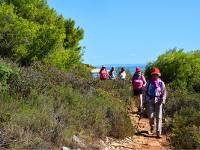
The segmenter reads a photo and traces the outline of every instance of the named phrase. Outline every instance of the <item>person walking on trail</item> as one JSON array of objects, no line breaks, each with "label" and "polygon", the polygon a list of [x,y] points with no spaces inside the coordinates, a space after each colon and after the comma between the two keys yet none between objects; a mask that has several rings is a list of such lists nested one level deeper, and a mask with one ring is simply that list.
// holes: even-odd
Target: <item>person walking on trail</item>
[{"label": "person walking on trail", "polygon": [[124,80],[126,79],[126,72],[124,68],[122,67],[119,73],[119,79]]},{"label": "person walking on trail", "polygon": [[162,108],[165,103],[166,99],[166,88],[164,82],[159,78],[161,75],[160,71],[157,67],[153,68],[152,73],[151,71],[152,78],[149,82],[147,86],[146,97],[147,104],[148,108],[149,121],[151,129],[151,133],[154,131],[156,131],[156,134],[158,138],[160,138],[162,131],[162,118],[163,112],[162,114],[163,109]]},{"label": "person walking on trail", "polygon": [[146,85],[146,81],[144,75],[143,76],[141,68],[137,67],[136,66],[136,70],[132,78],[132,82],[131,80],[132,83],[134,95],[135,96],[137,97],[138,113],[141,114],[143,109],[143,89]]},{"label": "person walking on trail", "polygon": [[106,80],[108,77],[108,73],[106,69],[106,66],[103,65],[99,73],[100,75],[100,80]]},{"label": "person walking on trail", "polygon": [[116,76],[115,74],[115,70],[113,66],[109,72],[109,79],[111,80],[115,80]]}]

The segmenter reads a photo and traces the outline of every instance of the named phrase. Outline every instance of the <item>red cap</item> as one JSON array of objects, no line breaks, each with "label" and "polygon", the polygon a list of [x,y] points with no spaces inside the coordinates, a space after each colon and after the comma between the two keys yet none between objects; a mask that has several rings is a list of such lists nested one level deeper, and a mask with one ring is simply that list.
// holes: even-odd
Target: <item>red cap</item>
[{"label": "red cap", "polygon": [[154,67],[151,73],[153,76],[155,74],[160,75],[160,70],[156,67]]},{"label": "red cap", "polygon": [[136,68],[136,72],[141,72],[141,68],[137,67]]}]

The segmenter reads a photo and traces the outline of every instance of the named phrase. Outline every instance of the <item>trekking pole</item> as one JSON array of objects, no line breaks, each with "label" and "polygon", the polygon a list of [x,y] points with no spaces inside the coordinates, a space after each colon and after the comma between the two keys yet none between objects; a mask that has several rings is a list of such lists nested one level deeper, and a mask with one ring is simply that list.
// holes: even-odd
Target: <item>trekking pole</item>
[{"label": "trekking pole", "polygon": [[132,90],[132,87],[130,85],[128,93],[128,97],[127,106],[128,110],[132,112],[131,101],[131,96],[132,92],[131,94]]},{"label": "trekking pole", "polygon": [[136,128],[137,132],[139,127],[139,126],[141,118],[142,118],[142,114],[140,114]]},{"label": "trekking pole", "polygon": [[128,104],[131,105],[132,92],[132,87],[130,85],[129,89],[129,93]]},{"label": "trekking pole", "polygon": [[164,126],[163,127],[164,133],[166,137],[166,141],[168,139],[167,135],[166,122],[166,118],[165,105],[163,104],[162,110],[163,116],[163,120]]},{"label": "trekking pole", "polygon": [[165,111],[165,107],[164,103],[162,108],[163,118],[163,123],[165,123],[166,115]]}]

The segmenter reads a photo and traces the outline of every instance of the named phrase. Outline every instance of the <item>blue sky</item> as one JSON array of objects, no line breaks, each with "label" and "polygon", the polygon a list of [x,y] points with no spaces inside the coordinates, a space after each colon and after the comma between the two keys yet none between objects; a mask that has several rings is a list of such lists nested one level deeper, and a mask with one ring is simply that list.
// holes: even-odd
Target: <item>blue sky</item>
[{"label": "blue sky", "polygon": [[81,27],[85,30],[85,37],[81,44],[86,47],[84,57],[84,62],[92,65],[107,64],[144,64],[148,62],[156,60],[156,58],[170,48],[183,48],[188,51],[191,50],[200,49],[200,0],[48,0],[49,5],[66,18],[71,18],[75,20],[77,25]]}]

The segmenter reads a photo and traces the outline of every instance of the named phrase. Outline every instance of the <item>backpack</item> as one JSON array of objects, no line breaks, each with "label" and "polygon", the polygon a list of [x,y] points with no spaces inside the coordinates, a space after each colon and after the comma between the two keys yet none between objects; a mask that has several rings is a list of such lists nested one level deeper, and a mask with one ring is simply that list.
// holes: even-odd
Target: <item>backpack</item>
[{"label": "backpack", "polygon": [[100,78],[103,79],[107,79],[107,71],[103,70],[100,72]]},{"label": "backpack", "polygon": [[142,75],[138,76],[140,75],[135,74],[132,79],[132,82],[134,89],[141,89],[143,85],[143,82]]},{"label": "backpack", "polygon": [[[147,93],[146,94],[151,97],[150,93],[149,92],[149,88],[150,84],[153,84],[153,81],[151,79],[147,85],[147,92],[146,90]],[[162,92],[163,90],[163,84],[162,80],[158,80],[160,81],[158,83],[161,90]],[[159,98],[161,96],[160,94]]]}]

